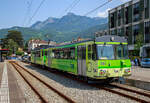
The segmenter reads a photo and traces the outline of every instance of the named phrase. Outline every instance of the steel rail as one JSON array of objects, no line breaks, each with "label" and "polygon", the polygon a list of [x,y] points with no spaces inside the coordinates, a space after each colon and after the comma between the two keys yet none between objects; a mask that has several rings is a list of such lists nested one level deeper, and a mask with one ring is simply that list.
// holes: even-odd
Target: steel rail
[{"label": "steel rail", "polygon": [[120,85],[114,84],[109,84],[109,85],[114,87],[117,88],[125,90],[131,92],[135,93],[146,96],[150,98],[150,94],[148,93],[143,92],[134,90],[129,88],[124,87]]},{"label": "steel rail", "polygon": [[15,61],[14,63],[28,73],[38,80],[50,89],[52,90],[62,97],[70,103],[75,103],[75,101],[70,98],[59,91],[44,81],[38,77],[34,74],[29,71],[17,63]]},{"label": "steel rail", "polygon": [[11,60],[9,63],[11,63],[13,67],[14,67],[24,80],[31,88],[35,93],[41,101],[41,103],[48,103],[42,96],[35,88],[26,78],[18,69]]},{"label": "steel rail", "polygon": [[[47,69],[49,72],[57,74],[70,79],[75,80],[85,85],[88,85],[92,87],[96,87],[96,88],[105,90],[110,92],[113,93],[117,94],[124,97],[129,98],[132,100],[134,100],[138,102],[145,103],[150,103],[150,101],[147,101],[133,96],[125,94],[120,92],[107,87],[97,85],[91,84],[88,83],[84,81],[77,78],[72,78],[71,76],[67,75],[63,75],[63,73],[57,72]],[[138,94],[143,95],[142,93],[141,93],[137,91],[135,92]],[[148,96],[148,94],[146,94],[143,96]],[[133,91],[135,90],[132,90],[129,92]],[[111,85],[114,87],[116,86]],[[127,88],[126,91],[128,91]],[[121,87],[120,88],[121,90]]]},{"label": "steel rail", "polygon": [[93,86],[100,89],[103,89],[110,92],[117,94],[124,97],[129,98],[138,102],[145,103],[150,103],[150,101],[147,101],[133,96],[123,93],[120,92],[109,88],[108,87],[104,87],[96,86],[97,85]]}]

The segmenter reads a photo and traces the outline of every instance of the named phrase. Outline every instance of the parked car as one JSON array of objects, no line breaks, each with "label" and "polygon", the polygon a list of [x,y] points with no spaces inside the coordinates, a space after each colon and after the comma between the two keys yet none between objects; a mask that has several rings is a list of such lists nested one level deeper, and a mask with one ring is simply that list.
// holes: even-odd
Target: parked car
[{"label": "parked car", "polygon": [[30,56],[26,55],[22,57],[22,61],[27,62],[31,61],[30,60]]},{"label": "parked car", "polygon": [[142,58],[141,63],[141,67],[150,67],[150,58]]}]

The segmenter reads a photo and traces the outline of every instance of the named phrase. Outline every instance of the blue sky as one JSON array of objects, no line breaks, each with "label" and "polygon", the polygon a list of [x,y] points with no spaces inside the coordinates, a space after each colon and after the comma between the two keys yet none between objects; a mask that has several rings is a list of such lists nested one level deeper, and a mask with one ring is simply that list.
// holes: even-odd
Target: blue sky
[{"label": "blue sky", "polygon": [[[45,0],[45,1],[39,10],[30,23],[29,24],[29,19],[33,14],[39,5],[42,0],[1,0],[0,3],[0,29],[3,28],[8,28],[14,26],[23,26],[27,27],[36,22],[37,21],[41,21],[45,20],[49,17],[59,17],[59,18],[66,14],[67,12],[64,13],[65,9],[75,0]],[[103,3],[107,1],[105,0],[80,0],[80,2],[70,11],[78,15],[83,15],[89,11],[97,7]],[[129,0],[111,0],[113,1],[101,8],[89,15],[87,16],[94,17],[99,17],[97,16],[103,17],[107,16],[107,10],[115,7]],[[32,4],[29,9],[29,6],[31,3],[32,1]]]}]

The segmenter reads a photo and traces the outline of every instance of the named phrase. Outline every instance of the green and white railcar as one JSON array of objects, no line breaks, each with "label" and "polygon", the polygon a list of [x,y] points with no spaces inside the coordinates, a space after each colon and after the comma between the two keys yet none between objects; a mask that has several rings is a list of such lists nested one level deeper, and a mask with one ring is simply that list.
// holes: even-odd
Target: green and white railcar
[{"label": "green and white railcar", "polygon": [[89,40],[63,45],[50,47],[46,49],[42,49],[38,50],[32,52],[31,61],[33,63],[44,65],[48,67],[57,69],[71,73],[75,75],[97,79],[117,78],[119,77],[130,76],[131,74],[131,63],[129,58],[128,57],[128,48],[127,41],[125,38],[117,36],[104,36],[97,38],[94,40]]}]

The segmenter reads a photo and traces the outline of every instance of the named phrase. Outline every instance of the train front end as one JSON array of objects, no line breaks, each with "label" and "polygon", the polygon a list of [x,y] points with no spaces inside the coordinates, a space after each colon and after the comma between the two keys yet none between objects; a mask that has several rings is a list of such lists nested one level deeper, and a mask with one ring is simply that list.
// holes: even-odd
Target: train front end
[{"label": "train front end", "polygon": [[103,37],[97,38],[95,42],[96,54],[97,60],[96,58],[94,69],[95,67],[94,74],[96,79],[102,79],[113,78],[126,77],[131,75],[131,64],[130,60],[128,56],[128,47],[126,39],[122,37],[116,36],[105,36]]}]

